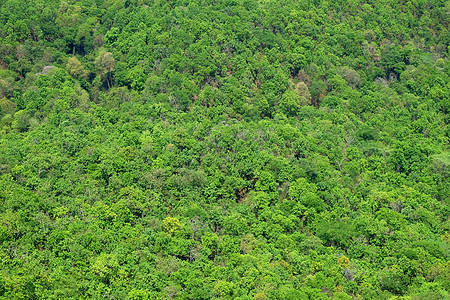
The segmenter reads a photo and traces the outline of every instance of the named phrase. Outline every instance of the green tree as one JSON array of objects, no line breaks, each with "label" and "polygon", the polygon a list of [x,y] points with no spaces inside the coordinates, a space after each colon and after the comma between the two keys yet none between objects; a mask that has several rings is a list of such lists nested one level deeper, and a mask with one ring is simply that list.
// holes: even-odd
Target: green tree
[{"label": "green tree", "polygon": [[114,71],[116,62],[111,52],[107,52],[103,50],[101,50],[99,54],[96,58],[94,63],[97,75],[107,82],[108,88],[112,88],[111,87],[113,80],[112,72]]},{"label": "green tree", "polygon": [[71,75],[77,78],[84,78],[87,76],[87,72],[83,67],[80,61],[74,56],[73,56],[69,58],[67,62],[66,68]]},{"label": "green tree", "polygon": [[164,228],[164,230],[171,235],[173,235],[176,231],[181,229],[182,227],[182,226],[180,222],[177,218],[169,217],[168,217],[163,220]]}]

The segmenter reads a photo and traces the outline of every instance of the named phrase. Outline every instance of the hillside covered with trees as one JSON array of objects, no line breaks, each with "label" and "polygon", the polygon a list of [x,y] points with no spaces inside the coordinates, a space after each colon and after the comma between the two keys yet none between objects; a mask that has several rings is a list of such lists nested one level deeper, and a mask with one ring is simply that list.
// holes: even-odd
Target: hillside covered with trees
[{"label": "hillside covered with trees", "polygon": [[450,90],[449,33],[450,2],[442,0],[379,1],[273,0],[48,0],[42,1],[0,0],[0,299],[8,299],[335,299],[450,300]]}]

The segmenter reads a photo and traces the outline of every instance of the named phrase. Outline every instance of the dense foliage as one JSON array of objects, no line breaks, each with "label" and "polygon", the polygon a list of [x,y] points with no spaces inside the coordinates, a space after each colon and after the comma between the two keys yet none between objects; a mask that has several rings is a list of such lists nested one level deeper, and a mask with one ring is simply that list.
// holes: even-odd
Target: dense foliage
[{"label": "dense foliage", "polygon": [[0,298],[5,299],[368,299],[450,299],[450,158],[449,1],[437,0],[390,1],[260,0],[86,0],[46,1],[0,0]]}]

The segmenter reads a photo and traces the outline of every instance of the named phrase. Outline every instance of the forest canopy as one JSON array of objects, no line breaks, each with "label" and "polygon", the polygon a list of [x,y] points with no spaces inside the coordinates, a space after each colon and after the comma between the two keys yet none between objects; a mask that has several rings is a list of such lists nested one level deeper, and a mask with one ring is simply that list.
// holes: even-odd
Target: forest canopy
[{"label": "forest canopy", "polygon": [[388,1],[262,0],[88,0],[46,1],[0,0],[0,299],[8,299],[336,299],[450,299],[450,64],[449,1],[439,0]]}]

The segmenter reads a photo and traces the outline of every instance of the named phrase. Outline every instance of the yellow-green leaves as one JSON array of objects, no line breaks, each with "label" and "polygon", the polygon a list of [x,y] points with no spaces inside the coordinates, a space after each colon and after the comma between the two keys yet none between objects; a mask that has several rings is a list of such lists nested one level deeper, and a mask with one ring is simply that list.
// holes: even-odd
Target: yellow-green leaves
[{"label": "yellow-green leaves", "polygon": [[337,261],[338,263],[341,267],[342,268],[348,268],[350,266],[350,262],[349,258],[343,255],[344,256],[340,256]]},{"label": "yellow-green leaves", "polygon": [[102,254],[95,258],[95,259],[92,265],[91,270],[95,275],[103,277],[108,275],[112,273],[118,266],[118,264],[117,257],[113,254]]},{"label": "yellow-green leaves", "polygon": [[164,228],[164,230],[171,235],[178,230],[182,228],[182,226],[180,222],[177,218],[169,217],[168,217],[163,220]]}]

